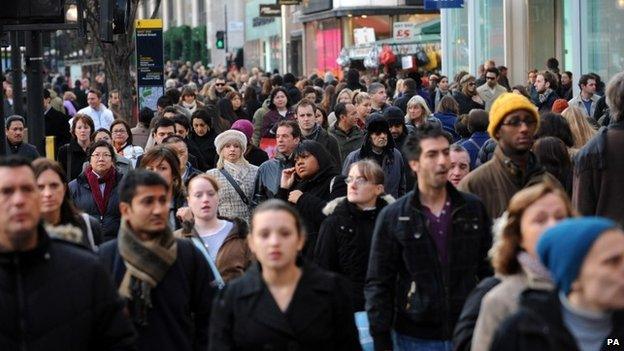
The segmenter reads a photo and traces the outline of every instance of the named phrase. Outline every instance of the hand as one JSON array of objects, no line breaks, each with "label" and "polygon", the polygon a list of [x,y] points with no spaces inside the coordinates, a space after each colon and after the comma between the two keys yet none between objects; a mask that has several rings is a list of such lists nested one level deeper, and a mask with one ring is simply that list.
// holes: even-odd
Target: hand
[{"label": "hand", "polygon": [[296,204],[301,196],[303,195],[303,192],[299,190],[295,190],[291,192],[290,192],[288,197],[288,201],[294,204]]},{"label": "hand", "polygon": [[292,168],[288,168],[283,170],[281,175],[280,186],[282,188],[286,189],[290,189],[294,183],[295,177],[295,169],[293,166]]},{"label": "hand", "polygon": [[192,221],[194,217],[193,218],[193,214],[189,207],[182,207],[177,210],[176,215],[182,222],[187,221]]}]

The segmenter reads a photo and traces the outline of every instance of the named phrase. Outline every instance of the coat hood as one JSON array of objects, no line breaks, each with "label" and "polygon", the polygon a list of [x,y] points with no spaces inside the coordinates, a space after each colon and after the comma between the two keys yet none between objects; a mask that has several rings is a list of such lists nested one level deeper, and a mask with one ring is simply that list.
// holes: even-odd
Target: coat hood
[{"label": "coat hood", "polygon": [[395,142],[391,135],[388,123],[385,118],[381,114],[377,113],[373,113],[368,120],[366,125],[366,129],[365,140],[360,150],[360,158],[362,159],[367,158],[373,155],[372,146],[372,142],[370,136],[372,132],[378,131],[382,131],[386,133],[388,141],[386,146],[384,149],[384,153],[392,160],[394,156],[394,151],[393,151],[396,146]]},{"label": "coat hood", "polygon": [[309,181],[326,177],[332,177],[340,174],[334,163],[334,159],[326,150],[321,144],[315,141],[311,140],[305,140],[301,142],[295,151],[294,155],[296,156],[302,153],[309,153],[313,155],[316,159],[319,164],[319,170],[317,174],[311,179]]},{"label": "coat hood", "polygon": [[[334,212],[338,206],[348,201],[346,196],[342,196],[344,197],[339,197],[329,202],[325,206],[322,211],[324,215],[328,216],[334,213]],[[392,195],[387,194],[381,195],[378,199],[378,201],[382,201],[385,203],[384,206],[391,204],[396,201]]]}]

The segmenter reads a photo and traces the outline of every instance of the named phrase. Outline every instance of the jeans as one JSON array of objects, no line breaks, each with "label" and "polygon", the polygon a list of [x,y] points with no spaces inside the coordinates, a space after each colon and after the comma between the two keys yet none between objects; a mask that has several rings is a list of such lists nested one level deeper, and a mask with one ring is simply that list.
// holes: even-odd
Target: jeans
[{"label": "jeans", "polygon": [[400,351],[452,351],[452,342],[449,340],[438,340],[424,339],[416,338],[408,336],[393,332],[394,340],[394,349]]}]

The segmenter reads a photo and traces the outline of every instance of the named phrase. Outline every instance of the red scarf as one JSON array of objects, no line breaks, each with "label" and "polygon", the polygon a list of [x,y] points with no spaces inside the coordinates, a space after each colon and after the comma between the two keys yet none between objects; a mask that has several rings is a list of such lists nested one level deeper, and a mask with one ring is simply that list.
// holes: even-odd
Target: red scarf
[{"label": "red scarf", "polygon": [[[99,211],[102,216],[106,213],[107,204],[115,184],[116,176],[116,172],[113,166],[103,177],[99,178],[94,172],[90,164],[85,171],[85,173],[92,195],[95,201]],[[102,192],[100,190],[100,182],[103,181],[105,185],[104,196],[102,196]]]}]

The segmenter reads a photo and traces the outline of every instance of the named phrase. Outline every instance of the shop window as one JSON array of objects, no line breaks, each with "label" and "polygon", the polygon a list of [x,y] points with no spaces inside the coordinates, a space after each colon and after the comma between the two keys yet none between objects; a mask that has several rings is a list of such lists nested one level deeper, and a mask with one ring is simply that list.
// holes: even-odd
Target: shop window
[{"label": "shop window", "polygon": [[453,75],[460,71],[469,71],[469,55],[468,22],[468,12],[466,8],[459,8],[457,9],[445,9],[445,15],[448,19],[448,23],[450,23],[448,34],[448,43],[449,48],[448,57],[448,61],[449,67],[444,69],[451,75]]},{"label": "shop window", "polygon": [[580,2],[581,4],[581,36],[580,41],[581,45],[582,69],[582,73],[594,72],[600,75],[603,80],[607,81],[610,77],[624,69],[624,35],[624,25],[622,21],[624,17],[624,1],[616,0],[584,0]]},{"label": "shop window", "polygon": [[477,51],[476,64],[482,64],[487,60],[491,59],[495,61],[497,65],[503,64],[504,60],[504,34],[505,32],[503,15],[503,0],[483,0],[474,2],[477,7],[477,21],[476,25],[477,33],[476,37],[477,41]]}]

